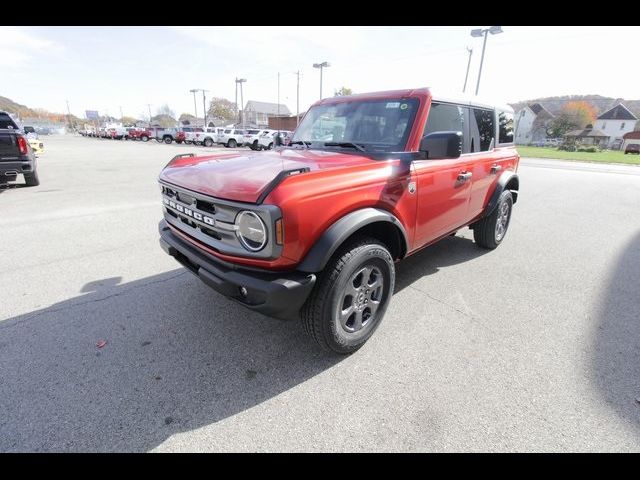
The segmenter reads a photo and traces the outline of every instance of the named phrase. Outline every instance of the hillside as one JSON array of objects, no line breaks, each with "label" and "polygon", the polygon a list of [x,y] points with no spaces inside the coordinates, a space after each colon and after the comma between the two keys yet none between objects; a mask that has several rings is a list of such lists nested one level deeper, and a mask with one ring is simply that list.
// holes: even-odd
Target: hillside
[{"label": "hillside", "polygon": [[620,98],[605,97],[598,95],[564,95],[566,96],[549,97],[533,99],[509,104],[518,112],[523,106],[535,103],[539,103],[544,106],[547,110],[554,114],[559,113],[566,102],[574,101],[586,101],[592,104],[596,109],[599,115],[621,102],[634,113],[640,119],[640,100],[627,100]]},{"label": "hillside", "polygon": [[10,113],[18,114],[21,116],[36,116],[38,113],[24,105],[19,104],[6,97],[0,96],[0,110],[9,112]]}]

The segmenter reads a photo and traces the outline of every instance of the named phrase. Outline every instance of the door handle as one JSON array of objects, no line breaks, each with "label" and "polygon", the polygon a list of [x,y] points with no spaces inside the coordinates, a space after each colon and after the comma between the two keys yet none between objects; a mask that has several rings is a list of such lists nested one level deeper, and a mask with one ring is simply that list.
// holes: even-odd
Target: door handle
[{"label": "door handle", "polygon": [[502,168],[502,166],[497,164],[493,164],[491,167],[490,173],[493,174],[494,174],[501,170]]},{"label": "door handle", "polygon": [[471,172],[462,171],[464,172],[460,172],[457,177],[457,181],[463,183],[472,178],[473,173]]}]

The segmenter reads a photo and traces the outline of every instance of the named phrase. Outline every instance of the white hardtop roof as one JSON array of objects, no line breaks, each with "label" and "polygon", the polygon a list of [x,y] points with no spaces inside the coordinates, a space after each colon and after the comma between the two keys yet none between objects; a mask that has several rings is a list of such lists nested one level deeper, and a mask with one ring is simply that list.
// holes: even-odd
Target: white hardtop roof
[{"label": "white hardtop roof", "polygon": [[494,109],[507,112],[514,113],[514,111],[512,107],[502,101],[496,101],[494,99],[487,97],[471,95],[467,96],[461,95],[456,95],[438,94],[440,92],[431,90],[433,101],[439,101],[449,103],[455,103],[491,109]]}]

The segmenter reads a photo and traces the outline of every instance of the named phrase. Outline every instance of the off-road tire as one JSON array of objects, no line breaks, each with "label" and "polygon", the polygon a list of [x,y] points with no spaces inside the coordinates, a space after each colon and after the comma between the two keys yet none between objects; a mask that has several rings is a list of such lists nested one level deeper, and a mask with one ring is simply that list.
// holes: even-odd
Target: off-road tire
[{"label": "off-road tire", "polygon": [[[302,308],[300,314],[305,331],[325,350],[343,354],[350,354],[359,349],[373,334],[381,322],[391,299],[395,282],[395,271],[393,259],[386,246],[378,240],[370,237],[359,237],[350,241],[338,250],[320,273],[314,289]],[[382,278],[382,288],[377,309],[373,317],[363,323],[361,329],[350,333],[343,327],[339,318],[339,310],[344,307],[345,293],[353,276],[362,269],[367,267],[377,269]],[[356,301],[355,297],[351,300]]]},{"label": "off-road tire", "polygon": [[[475,243],[483,248],[490,249],[495,249],[503,241],[509,227],[511,215],[513,207],[513,197],[510,190],[505,190],[500,196],[497,206],[491,214],[483,218],[474,224],[473,229]],[[501,236],[498,236],[498,221],[504,222],[504,214],[505,203],[508,209],[506,218],[506,222]]]}]

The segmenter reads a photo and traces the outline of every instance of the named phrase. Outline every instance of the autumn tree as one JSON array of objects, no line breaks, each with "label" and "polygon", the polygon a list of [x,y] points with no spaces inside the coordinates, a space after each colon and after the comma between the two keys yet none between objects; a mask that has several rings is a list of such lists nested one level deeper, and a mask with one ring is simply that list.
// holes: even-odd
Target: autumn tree
[{"label": "autumn tree", "polygon": [[238,117],[235,103],[223,98],[215,97],[211,99],[207,115],[209,119],[214,118],[218,118],[223,119],[227,123],[236,122]]},{"label": "autumn tree", "polygon": [[581,129],[594,122],[596,118],[597,114],[596,108],[590,103],[586,101],[570,101],[563,106],[561,111],[549,125],[548,135],[554,138],[563,137],[569,130]]},{"label": "autumn tree", "polygon": [[343,96],[352,95],[353,93],[352,89],[343,86],[338,90],[334,90],[334,96]]}]

